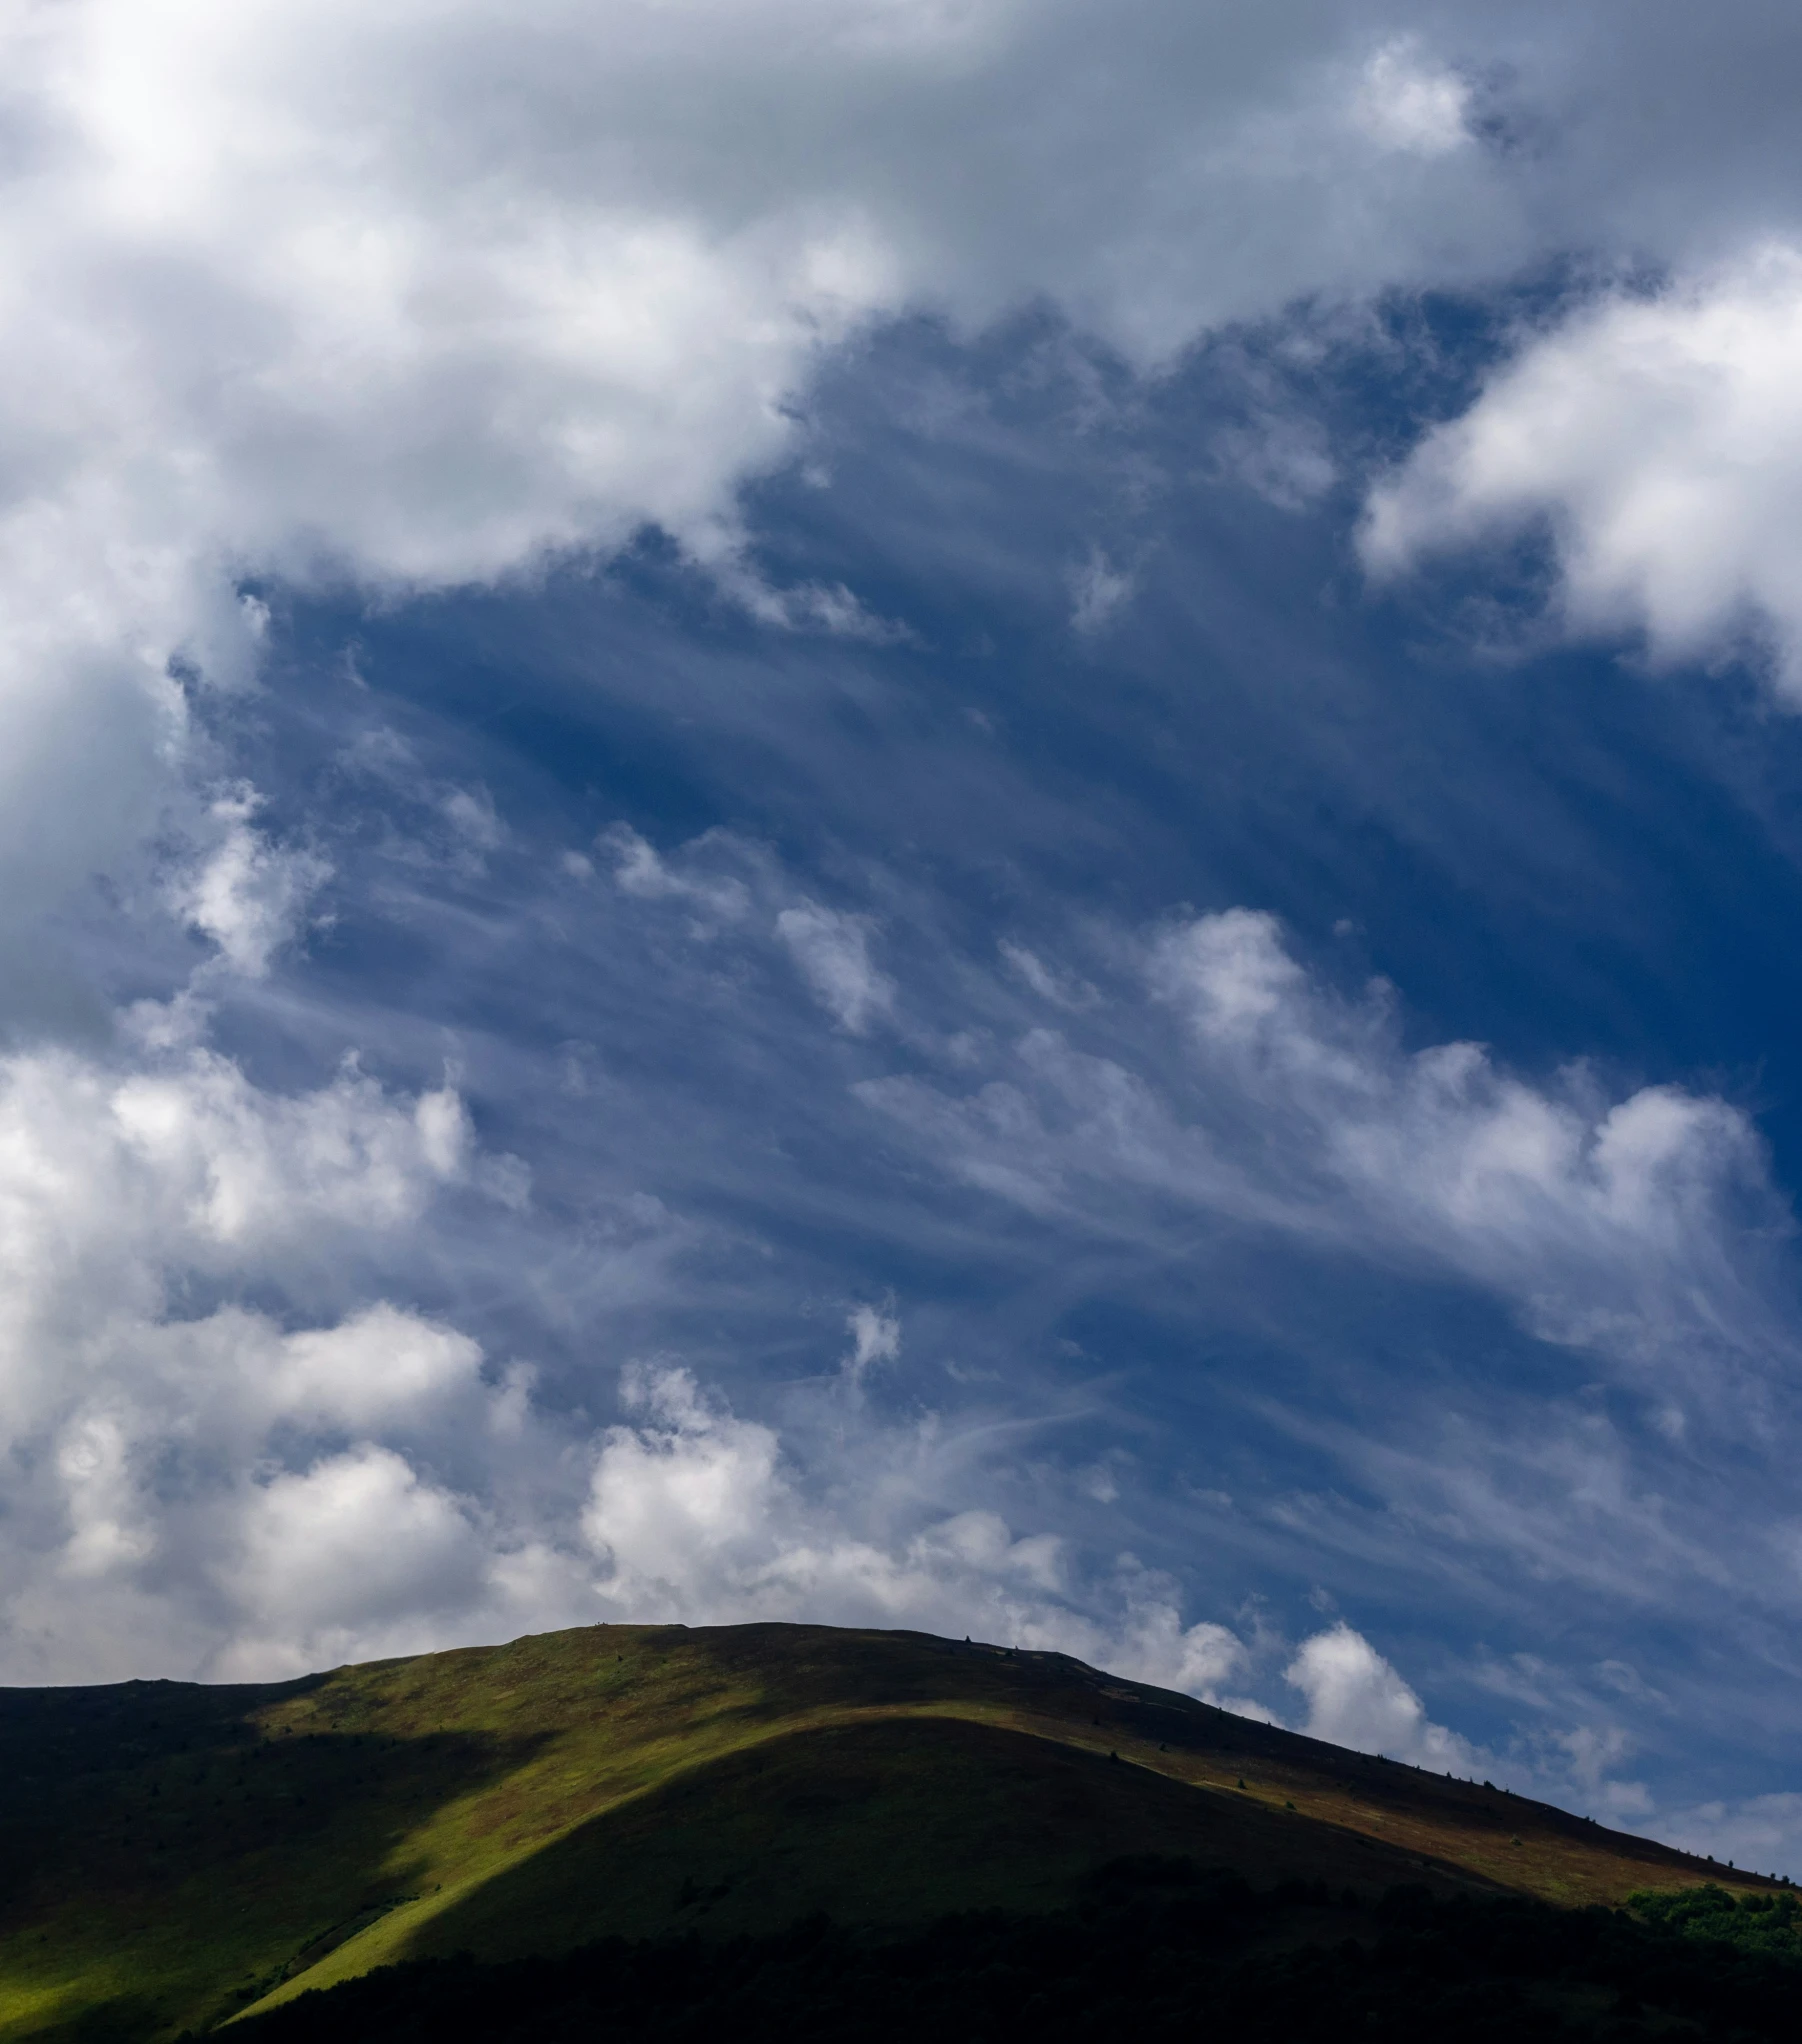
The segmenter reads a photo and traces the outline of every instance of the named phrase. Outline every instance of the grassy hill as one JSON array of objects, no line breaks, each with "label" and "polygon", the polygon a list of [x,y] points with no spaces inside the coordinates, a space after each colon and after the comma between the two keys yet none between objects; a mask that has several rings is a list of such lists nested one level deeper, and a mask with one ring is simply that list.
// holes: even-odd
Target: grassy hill
[{"label": "grassy hill", "polygon": [[1371,1895],[1408,1881],[1445,1896],[1511,1893],[1569,1906],[1722,1879],[1748,1890],[1765,1884],[1523,1798],[1347,1752],[1054,1656],[898,1633],[755,1624],[715,1629],[607,1626],[338,1671],[281,1685],[220,1687],[166,1683],[0,1693],[0,2036],[66,2029],[133,2037],[203,2027],[395,1961],[467,1951],[492,1962],[572,1949],[602,1935],[770,1933],[820,1910],[845,1923],[901,1929],[956,1909],[1066,1910],[1099,1865],[1146,1853],[1233,1869],[1256,1887],[1288,1877]]}]

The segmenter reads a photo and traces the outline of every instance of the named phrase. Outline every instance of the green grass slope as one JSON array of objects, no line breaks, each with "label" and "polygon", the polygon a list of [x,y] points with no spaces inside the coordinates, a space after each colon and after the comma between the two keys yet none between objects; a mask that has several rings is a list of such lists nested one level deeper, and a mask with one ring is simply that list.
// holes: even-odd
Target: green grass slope
[{"label": "green grass slope", "polygon": [[1410,1880],[1448,1894],[1514,1892],[1568,1905],[1722,1878],[1722,1869],[1530,1801],[1340,1750],[1055,1656],[901,1634],[755,1624],[730,1628],[602,1627],[356,1668],[266,1688],[137,1683],[92,1689],[0,1692],[0,2036],[64,2030],[137,2037],[203,2027],[393,1961],[466,1951],[488,1960],[567,1950],[603,1934],[770,1932],[819,1910],[847,1923],[900,1928],[956,1909],[1065,1909],[1097,1865],[1150,1852],[1233,1869],[1255,1885],[1290,1876],[1370,1893]]}]

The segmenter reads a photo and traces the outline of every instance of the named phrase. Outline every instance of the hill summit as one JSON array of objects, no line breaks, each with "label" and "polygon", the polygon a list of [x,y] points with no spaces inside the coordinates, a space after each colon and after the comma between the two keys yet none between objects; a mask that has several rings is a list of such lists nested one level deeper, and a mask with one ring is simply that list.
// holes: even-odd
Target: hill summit
[{"label": "hill summit", "polygon": [[155,1683],[0,1692],[0,1800],[11,1845],[0,1880],[0,2035],[100,2028],[138,2037],[200,2029],[401,1960],[468,1954],[488,1963],[567,1953],[606,1936],[771,1934],[812,1916],[899,1933],[954,1912],[996,1908],[1036,1916],[1069,1909],[1100,1868],[1136,1859],[1228,1869],[1253,1887],[1291,1880],[1370,1897],[1409,1884],[1439,1897],[1515,1895],[1563,1905],[1622,1902],[1637,1891],[1772,1885],[1505,1791],[1347,1751],[1050,1653],[901,1633],[759,1623],[719,1628],[609,1625],[334,1671],[274,1686]]}]

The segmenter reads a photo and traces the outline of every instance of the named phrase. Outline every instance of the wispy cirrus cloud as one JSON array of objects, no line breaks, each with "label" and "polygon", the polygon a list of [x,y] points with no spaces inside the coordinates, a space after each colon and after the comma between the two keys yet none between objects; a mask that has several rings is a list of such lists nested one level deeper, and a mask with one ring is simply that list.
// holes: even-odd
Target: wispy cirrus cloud
[{"label": "wispy cirrus cloud", "polygon": [[1308,973],[1269,914],[1237,908],[1172,925],[1143,952],[1144,991],[1173,1015],[1188,1046],[1187,1067],[1150,1060],[1142,1071],[1045,1026],[1026,1031],[986,1082],[961,1094],[910,1076],[863,1081],[860,1097],[937,1150],[954,1174],[1049,1217],[1104,1220],[1120,1191],[1384,1260],[1437,1264],[1502,1295],[1535,1335],[1645,1370],[1674,1396],[1722,1397],[1736,1366],[1758,1374],[1787,1352],[1786,1295],[1763,1246],[1790,1226],[1757,1133],[1743,1111],[1720,1099],[1660,1086],[1612,1097],[1581,1067],[1536,1084],[1503,1070],[1479,1044],[1405,1048],[1393,990],[1379,984],[1347,997]]}]

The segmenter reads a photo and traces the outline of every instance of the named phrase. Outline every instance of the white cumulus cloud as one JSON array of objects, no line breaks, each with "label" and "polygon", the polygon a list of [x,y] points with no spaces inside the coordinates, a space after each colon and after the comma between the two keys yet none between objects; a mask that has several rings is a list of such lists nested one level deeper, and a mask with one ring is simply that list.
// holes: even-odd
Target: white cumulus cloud
[{"label": "white cumulus cloud", "polygon": [[1430,1721],[1417,1694],[1365,1638],[1344,1621],[1305,1640],[1284,1672],[1285,1680],[1304,1695],[1308,1708],[1304,1730],[1311,1736],[1358,1751],[1374,1753],[1441,1772],[1466,1771],[1475,1765],[1473,1750],[1460,1736]]},{"label": "white cumulus cloud", "polygon": [[209,813],[221,835],[199,865],[176,878],[171,887],[172,906],[183,920],[215,945],[223,965],[249,979],[264,977],[277,950],[296,940],[315,891],[330,877],[330,864],[308,848],[279,845],[252,825],[259,803],[254,790],[242,786],[212,802]]},{"label": "white cumulus cloud", "polygon": [[1802,245],[1767,241],[1735,260],[1648,291],[1610,293],[1523,348],[1460,418],[1434,432],[1371,498],[1362,540],[1367,561],[1386,573],[1445,549],[1467,548],[1541,524],[1555,546],[1562,611],[1571,629],[1591,633],[1642,632],[1660,660],[1709,660],[1762,637],[1774,651],[1777,687],[1793,703],[1802,703],[1802,602],[1793,567],[1802,536],[1802,398],[1793,369],[1802,343]]},{"label": "white cumulus cloud", "polygon": [[321,1303],[408,1264],[413,1231],[442,1195],[482,1177],[464,1107],[449,1089],[397,1097],[351,1067],[311,1093],[271,1094],[205,1046],[184,1045],[133,1071],[55,1050],[0,1059],[0,1447],[12,1471],[0,1541],[0,1654],[11,1678],[290,1671],[398,1639],[429,1644],[455,1606],[467,1625],[503,1555],[532,1546],[534,1512],[496,1504],[507,1454],[476,1457],[477,1500],[433,1472],[489,1432],[518,1440],[514,1387],[486,1378],[481,1347],[458,1330],[384,1297],[336,1311]]},{"label": "white cumulus cloud", "polygon": [[[996,1512],[980,1508],[919,1516],[904,1529],[869,1522],[852,1504],[814,1498],[775,1428],[737,1415],[678,1365],[636,1365],[624,1383],[631,1420],[608,1431],[597,1459],[582,1528],[602,1567],[596,1586],[611,1615],[713,1623],[762,1617],[910,1627],[1073,1653],[1099,1666],[1210,1697],[1249,1666],[1248,1650],[1230,1629],[1208,1622],[1184,1624],[1174,1584],[1124,1556],[1101,1591],[1085,1594],[1074,1581],[1063,1541],[1050,1534],[1017,1535]],[[910,1446],[871,1437],[862,1453]]]},{"label": "white cumulus cloud", "polygon": [[461,1618],[480,1599],[487,1558],[484,1540],[456,1499],[431,1484],[394,1450],[365,1443],[254,1488],[244,1502],[235,1553],[222,1571],[223,1586],[245,1613],[249,1638],[238,1644],[230,1660],[240,1665],[258,1660],[257,1628],[266,1627],[291,1657],[297,1638],[317,1657],[342,1658],[386,1625]]}]

